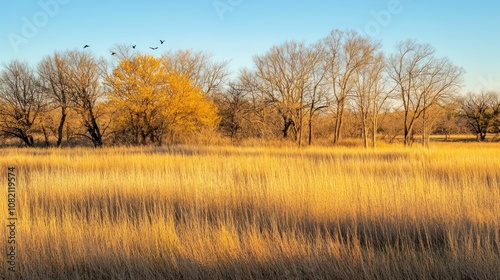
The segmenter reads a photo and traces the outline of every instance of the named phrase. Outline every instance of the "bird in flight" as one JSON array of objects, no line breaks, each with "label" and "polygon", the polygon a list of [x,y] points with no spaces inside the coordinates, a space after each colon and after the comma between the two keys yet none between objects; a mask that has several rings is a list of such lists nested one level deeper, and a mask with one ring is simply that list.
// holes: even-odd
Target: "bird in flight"
[{"label": "bird in flight", "polygon": [[135,49],[136,47],[136,45],[132,45],[132,48]]},{"label": "bird in flight", "polygon": [[158,47],[150,47],[150,49],[154,50],[158,49]]},{"label": "bird in flight", "polygon": [[162,45],[165,41],[166,40],[160,40],[160,42]]},{"label": "bird in flight", "polygon": [[116,52],[111,52],[111,55],[116,55]]},{"label": "bird in flight", "polygon": [[84,49],[90,47],[89,45],[86,45],[82,48]]}]

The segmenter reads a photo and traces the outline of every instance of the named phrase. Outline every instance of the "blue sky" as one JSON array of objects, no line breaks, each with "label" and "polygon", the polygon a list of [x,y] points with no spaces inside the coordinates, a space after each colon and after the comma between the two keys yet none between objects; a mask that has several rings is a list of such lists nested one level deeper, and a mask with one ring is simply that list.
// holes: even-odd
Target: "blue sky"
[{"label": "blue sky", "polygon": [[[477,1],[385,0],[360,1],[332,0],[289,1],[281,0],[154,0],[132,1],[58,0],[11,0],[0,3],[0,64],[19,59],[34,65],[44,57],[57,50],[80,49],[88,43],[95,54],[111,59],[109,51],[116,44],[136,44],[140,51],[158,55],[167,50],[192,49],[212,52],[217,60],[231,60],[230,66],[235,75],[243,66],[252,67],[252,56],[265,53],[271,46],[291,39],[313,43],[326,36],[333,29],[354,29],[381,41],[386,52],[390,53],[398,41],[413,39],[433,45],[441,56],[449,57],[454,63],[466,69],[466,90],[500,90],[500,2],[491,0]],[[151,45],[161,47],[155,52],[148,49]],[[166,43],[160,46],[159,39],[165,39]]]}]

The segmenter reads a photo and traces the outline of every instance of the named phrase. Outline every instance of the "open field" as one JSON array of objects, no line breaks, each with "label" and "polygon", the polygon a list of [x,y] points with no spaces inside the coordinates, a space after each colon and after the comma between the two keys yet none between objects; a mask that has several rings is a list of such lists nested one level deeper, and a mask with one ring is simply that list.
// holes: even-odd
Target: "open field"
[{"label": "open field", "polygon": [[[8,273],[6,261],[2,260],[0,279],[298,279],[498,279],[500,272],[500,144],[445,143],[433,145],[429,150],[388,146],[372,151],[359,148],[238,148],[231,147],[205,148],[168,148],[40,149],[0,149],[0,169],[4,175],[10,165],[17,169],[17,273]],[[2,197],[6,197],[7,176],[2,177]],[[2,246],[7,247],[7,230],[1,230]],[[7,213],[6,198],[0,201],[0,212]]]}]

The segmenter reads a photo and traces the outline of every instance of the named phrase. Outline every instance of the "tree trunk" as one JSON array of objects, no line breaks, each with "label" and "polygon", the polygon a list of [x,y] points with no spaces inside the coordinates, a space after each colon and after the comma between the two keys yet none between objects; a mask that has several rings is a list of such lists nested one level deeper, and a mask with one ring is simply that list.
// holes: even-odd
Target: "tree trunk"
[{"label": "tree trunk", "polygon": [[334,136],[334,143],[335,145],[339,143],[341,136],[342,127],[343,123],[344,103],[344,101],[341,102],[340,101],[337,110],[335,125]]},{"label": "tree trunk", "polygon": [[363,111],[362,114],[362,132],[363,142],[364,148],[368,148],[368,135],[367,122],[366,115]]},{"label": "tree trunk", "polygon": [[27,141],[29,147],[33,147],[34,145],[34,140],[33,136],[29,135],[27,137],[28,141],[28,143]]},{"label": "tree trunk", "polygon": [[91,137],[94,147],[99,148],[97,147],[102,147],[103,143],[102,140],[102,136],[98,125],[94,115],[93,114],[92,110],[89,111],[90,119],[90,123],[88,127],[88,131]]},{"label": "tree trunk", "polygon": [[19,137],[27,147],[33,147],[34,145],[34,139],[31,135],[27,135],[25,132],[21,132],[21,136],[20,134]]},{"label": "tree trunk", "polygon": [[283,138],[288,138],[288,132],[290,128],[294,123],[293,120],[289,119],[287,116],[283,116],[284,126],[283,131],[282,129],[283,134]]},{"label": "tree trunk", "polygon": [[378,124],[377,116],[374,115],[373,117],[372,126],[372,148],[375,149],[376,147],[376,136]]},{"label": "tree trunk", "polygon": [[302,132],[303,124],[303,93],[301,93],[300,99],[299,116],[299,124],[298,147],[300,148],[302,144],[302,138],[303,130]]},{"label": "tree trunk", "polygon": [[483,142],[486,140],[487,133],[485,132],[487,131],[481,131],[480,134],[480,141]]},{"label": "tree trunk", "polygon": [[302,145],[302,124],[300,124],[300,126],[298,138],[298,147],[300,148]]},{"label": "tree trunk", "polygon": [[404,146],[409,147],[407,146],[412,146],[413,142],[413,125],[408,126],[406,125],[405,124],[404,131]]},{"label": "tree trunk", "polygon": [[57,140],[56,145],[57,147],[61,147],[63,138],[63,134],[64,126],[67,116],[66,108],[67,107],[63,106],[61,108],[61,117],[57,131]]},{"label": "tree trunk", "polygon": [[310,116],[308,124],[308,144],[309,146],[312,145],[312,129],[313,131],[312,126],[312,114],[310,114]]},{"label": "tree trunk", "polygon": [[[427,120],[426,109],[424,109],[422,113],[422,119],[423,123],[422,128],[422,144],[424,148],[428,148],[429,144],[429,140],[428,135],[429,134],[427,130]],[[425,103],[424,104],[425,106]]]},{"label": "tree trunk", "polygon": [[48,134],[46,129],[44,125],[41,126],[44,137],[44,139],[46,147],[50,147],[49,135]]},{"label": "tree trunk", "polygon": [[[414,137],[413,133],[414,123],[414,119],[412,118],[409,120],[408,114],[407,110],[405,113],[404,122],[404,145],[405,147],[412,146]],[[408,120],[409,121],[409,125],[408,122]]]}]

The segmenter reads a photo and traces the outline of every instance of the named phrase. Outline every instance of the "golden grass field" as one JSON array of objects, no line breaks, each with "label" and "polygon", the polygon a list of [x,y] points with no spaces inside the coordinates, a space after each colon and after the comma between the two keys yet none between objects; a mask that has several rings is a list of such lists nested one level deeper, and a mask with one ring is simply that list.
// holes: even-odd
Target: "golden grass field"
[{"label": "golden grass field", "polygon": [[[0,170],[6,175],[8,165],[17,167],[17,209],[19,216],[17,223],[17,273],[8,272],[4,260],[0,279],[500,279],[500,144],[446,143],[434,145],[429,149],[386,146],[373,151],[360,148],[260,148],[212,147],[68,149],[0,149]],[[2,197],[6,197],[7,179],[2,177]],[[7,213],[6,199],[1,200],[0,211]],[[6,247],[7,230],[2,230],[2,246]]]}]

